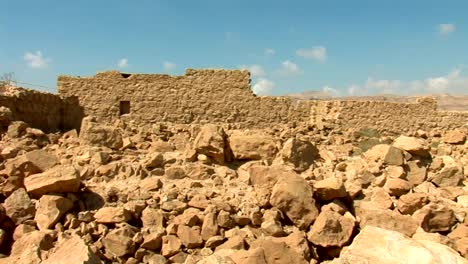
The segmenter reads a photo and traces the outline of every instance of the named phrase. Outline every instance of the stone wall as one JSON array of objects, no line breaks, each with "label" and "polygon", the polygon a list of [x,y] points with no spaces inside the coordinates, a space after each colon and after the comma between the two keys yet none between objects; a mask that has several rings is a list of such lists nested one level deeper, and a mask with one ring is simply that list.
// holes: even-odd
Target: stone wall
[{"label": "stone wall", "polygon": [[65,130],[75,128],[79,130],[83,116],[92,115],[102,122],[111,123],[118,119],[131,120],[138,124],[149,124],[159,122],[167,122],[183,124],[227,123],[234,124],[239,128],[255,128],[272,127],[276,124],[290,125],[299,123],[316,125],[320,128],[327,128],[344,131],[350,129],[373,128],[388,134],[411,133],[419,129],[427,130],[438,129],[454,129],[468,125],[468,112],[454,112],[438,111],[436,100],[429,98],[422,98],[414,103],[404,103],[373,101],[326,101],[298,100],[285,97],[260,97],[253,94],[250,87],[250,75],[248,71],[234,70],[195,70],[189,69],[184,76],[174,76],[159,74],[126,74],[115,71],[99,73],[92,77],[81,77],[59,76],[58,81],[58,95],[19,88],[0,91],[0,106],[5,106],[11,109],[14,120],[21,120],[45,131]]},{"label": "stone wall", "polygon": [[13,120],[23,121],[27,123],[32,127],[38,128],[46,132],[52,132],[60,130],[65,130],[74,128],[78,128],[81,123],[81,118],[83,117],[82,110],[79,106],[76,101],[71,98],[67,100],[63,100],[58,95],[16,87],[1,86],[0,89],[0,105],[9,108],[12,113]]},{"label": "stone wall", "polygon": [[468,112],[459,112],[437,111],[437,102],[432,98],[427,97],[425,98],[420,98],[414,103],[404,103],[373,101],[314,101],[311,112],[311,123],[316,124],[320,128],[338,129],[344,131],[351,129],[356,130],[364,128],[373,128],[386,134],[412,133],[420,129],[428,131],[435,129],[453,129],[468,126]]},{"label": "stone wall", "polygon": [[[234,70],[198,70],[188,69],[184,76],[175,76],[156,74],[125,74],[115,71],[99,73],[92,77],[81,77],[59,76],[58,81],[58,92],[63,97],[76,96],[86,115],[92,115],[105,122],[110,122],[119,118],[133,120],[138,123],[162,122],[185,123],[232,123],[239,124],[244,127],[266,127],[276,123],[282,124],[308,122],[310,117],[311,101],[298,101],[283,97],[259,97],[254,95],[250,87],[250,75],[248,71]],[[130,103],[130,113],[121,115],[121,104]]]}]

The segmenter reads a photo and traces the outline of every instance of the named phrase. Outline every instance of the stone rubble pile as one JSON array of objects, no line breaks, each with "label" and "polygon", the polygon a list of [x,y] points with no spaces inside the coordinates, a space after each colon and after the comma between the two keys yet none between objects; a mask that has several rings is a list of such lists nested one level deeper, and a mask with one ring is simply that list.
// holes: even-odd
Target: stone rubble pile
[{"label": "stone rubble pile", "polygon": [[74,130],[59,134],[46,134],[19,121],[8,121],[6,113],[2,118],[2,137],[0,144],[0,263],[88,263],[162,264],[166,263],[207,264],[328,263],[468,263],[468,128],[450,131],[419,131],[413,135],[381,136],[370,128],[357,131],[330,131],[313,127],[276,127],[260,130],[243,130],[213,124],[199,125],[154,124],[143,127],[121,121],[111,125],[102,125],[89,116],[83,120],[80,133]]}]

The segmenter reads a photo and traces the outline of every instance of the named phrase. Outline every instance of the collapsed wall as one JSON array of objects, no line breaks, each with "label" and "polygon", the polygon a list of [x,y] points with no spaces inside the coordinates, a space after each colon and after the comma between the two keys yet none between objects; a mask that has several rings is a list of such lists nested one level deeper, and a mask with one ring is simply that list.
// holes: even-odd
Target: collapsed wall
[{"label": "collapsed wall", "polygon": [[397,134],[405,132],[414,132],[420,129],[428,131],[434,129],[450,130],[466,126],[468,126],[468,112],[437,111],[437,101],[429,97],[425,98],[420,98],[414,103],[404,103],[373,101],[314,101],[311,112],[311,123],[315,124],[320,128],[326,128],[343,131],[350,130],[359,130],[363,128],[372,128],[390,134]]},{"label": "collapsed wall", "polygon": [[305,123],[309,121],[311,101],[297,101],[284,97],[257,97],[250,88],[250,75],[248,71],[234,70],[200,70],[188,69],[184,76],[174,76],[159,74],[126,74],[115,71],[99,73],[92,77],[81,77],[59,76],[58,81],[58,92],[63,97],[71,97],[75,96],[84,110],[85,115],[91,115],[102,121],[109,122],[119,118],[133,120],[138,123],[163,122],[184,123],[234,123],[246,127],[266,127],[276,124]]},{"label": "collapsed wall", "polygon": [[17,121],[24,121],[33,127],[38,128],[46,132],[52,132],[60,130],[65,130],[79,127],[81,123],[82,111],[76,101],[71,98],[67,99],[63,99],[54,94],[17,87],[5,86],[0,86],[0,106],[7,107],[11,112],[11,119]]},{"label": "collapsed wall", "polygon": [[249,72],[241,70],[198,70],[188,69],[184,76],[173,76],[161,74],[128,74],[112,71],[98,73],[92,77],[58,76],[58,95],[19,88],[9,89],[4,88],[0,93],[0,106],[6,106],[11,110],[14,120],[24,121],[47,132],[59,130],[79,129],[83,116],[94,116],[99,121],[107,123],[120,119],[140,125],[162,122],[185,124],[229,123],[242,128],[258,128],[271,127],[277,124],[289,125],[304,124],[341,131],[371,128],[389,134],[412,133],[420,129],[428,131],[435,129],[449,130],[468,126],[468,112],[459,112],[437,111],[437,101],[431,98],[420,98],[416,103],[405,103],[374,101],[332,101],[297,100],[286,97],[256,96],[251,90]]}]

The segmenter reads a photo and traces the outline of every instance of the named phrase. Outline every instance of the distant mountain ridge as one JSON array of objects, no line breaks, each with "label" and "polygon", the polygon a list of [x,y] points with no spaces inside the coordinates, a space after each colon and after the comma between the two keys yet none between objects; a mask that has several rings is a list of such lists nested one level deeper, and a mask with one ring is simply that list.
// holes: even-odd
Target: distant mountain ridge
[{"label": "distant mountain ridge", "polygon": [[419,97],[434,97],[437,101],[439,110],[450,111],[468,111],[468,95],[454,95],[443,93],[445,94],[426,94],[406,96],[397,95],[391,94],[387,94],[364,96],[347,96],[335,97],[330,93],[322,91],[305,91],[307,92],[284,95],[285,96],[301,100],[346,100],[369,101],[378,101],[399,102],[404,103],[413,102]]}]

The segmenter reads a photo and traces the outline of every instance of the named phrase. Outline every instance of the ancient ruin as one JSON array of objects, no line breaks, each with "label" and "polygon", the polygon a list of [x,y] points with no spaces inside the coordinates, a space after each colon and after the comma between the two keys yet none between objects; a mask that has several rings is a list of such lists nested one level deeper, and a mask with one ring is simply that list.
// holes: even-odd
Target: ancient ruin
[{"label": "ancient ruin", "polygon": [[0,86],[0,264],[7,263],[88,263],[160,264],[164,263],[205,264],[332,263],[468,263],[468,112],[439,111],[435,99],[421,98],[412,103],[318,100],[298,100],[287,97],[256,96],[250,89],[250,72],[237,70],[187,70],[184,76],[149,74],[127,74],[114,71],[99,73],[92,77],[59,76],[57,95],[9,86]]}]

